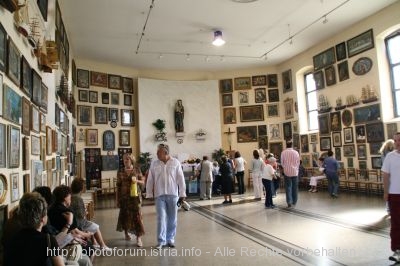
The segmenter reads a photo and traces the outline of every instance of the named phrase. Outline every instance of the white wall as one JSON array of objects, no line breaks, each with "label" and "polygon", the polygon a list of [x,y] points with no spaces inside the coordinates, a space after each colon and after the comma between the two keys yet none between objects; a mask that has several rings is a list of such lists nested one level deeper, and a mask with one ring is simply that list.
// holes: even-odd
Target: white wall
[{"label": "white wall", "polygon": [[[170,147],[170,154],[173,156],[183,155],[185,157],[193,156],[200,159],[203,155],[210,155],[216,149],[221,148],[221,128],[219,100],[218,81],[214,80],[204,81],[173,81],[138,78],[138,109],[137,109],[139,120],[139,140],[140,152],[150,152],[155,159],[156,146],[160,143],[155,141],[156,128],[151,124],[158,119],[166,120],[167,143]],[[182,99],[185,110],[184,121],[184,128],[185,134],[182,144],[178,144],[175,136],[174,119],[174,108],[175,104],[178,99]],[[206,133],[206,140],[196,140],[195,134],[199,129],[203,129]]]}]

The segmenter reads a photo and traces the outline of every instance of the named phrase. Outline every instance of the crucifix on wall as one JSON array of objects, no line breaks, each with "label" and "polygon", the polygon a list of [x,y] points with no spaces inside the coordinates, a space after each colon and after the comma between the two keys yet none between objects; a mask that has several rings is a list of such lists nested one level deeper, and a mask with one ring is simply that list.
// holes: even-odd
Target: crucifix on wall
[{"label": "crucifix on wall", "polygon": [[228,129],[229,130],[223,133],[226,134],[227,134],[228,139],[229,149],[231,152],[232,148],[231,150],[232,140],[232,134],[236,133],[235,132],[230,130],[230,126]]}]

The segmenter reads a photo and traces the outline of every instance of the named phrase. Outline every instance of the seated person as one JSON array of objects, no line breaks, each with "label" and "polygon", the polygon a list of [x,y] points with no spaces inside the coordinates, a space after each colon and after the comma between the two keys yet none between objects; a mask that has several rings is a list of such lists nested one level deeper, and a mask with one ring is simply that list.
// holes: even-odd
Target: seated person
[{"label": "seated person", "polygon": [[[100,248],[105,249],[109,249],[104,242],[101,232],[99,228],[99,225],[91,221],[88,221],[86,218],[87,211],[86,211],[84,202],[81,196],[81,192],[83,191],[84,185],[84,180],[80,178],[75,178],[71,184],[71,189],[72,195],[70,208],[76,218],[78,228],[84,231],[92,233]],[[95,244],[94,247],[98,247]]]},{"label": "seated person", "polygon": [[317,187],[317,182],[318,180],[326,178],[325,174],[324,173],[325,169],[322,167],[324,160],[324,158],[322,157],[320,157],[318,162],[319,166],[318,171],[323,174],[321,175],[314,175],[310,177],[310,188],[308,191],[313,193],[318,192]]},{"label": "seated person", "polygon": [[[46,224],[48,219],[47,214],[47,204],[44,198],[37,192],[33,192],[31,193],[25,193],[21,199],[20,198],[19,206],[15,214],[14,219],[17,219],[22,229],[10,237],[4,244],[4,265],[35,265],[39,266],[46,265],[48,260],[51,260],[52,265],[60,266],[65,265],[62,257],[57,252],[59,247],[54,237],[48,234],[42,233],[42,227]],[[48,249],[54,251],[55,252],[48,252]]]}]

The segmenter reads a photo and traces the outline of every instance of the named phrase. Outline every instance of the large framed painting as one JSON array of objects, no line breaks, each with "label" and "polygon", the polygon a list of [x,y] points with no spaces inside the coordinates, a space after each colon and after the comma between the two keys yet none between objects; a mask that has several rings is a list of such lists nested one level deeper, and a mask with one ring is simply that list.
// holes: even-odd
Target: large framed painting
[{"label": "large framed painting", "polygon": [[24,56],[22,56],[21,61],[21,78],[20,87],[23,92],[24,92],[30,99],[32,95],[32,91],[31,68],[27,60]]},{"label": "large framed painting", "polygon": [[249,77],[239,77],[234,79],[234,89],[237,90],[247,90],[251,89],[251,78]]},{"label": "large framed painting", "polygon": [[370,29],[352,38],[347,41],[347,47],[348,57],[351,57],[358,54],[368,50],[374,48],[374,40],[373,31],[374,30]]},{"label": "large framed painting", "polygon": [[251,142],[257,142],[257,126],[245,126],[243,127],[237,127],[237,141],[238,143]]},{"label": "large framed painting", "polygon": [[81,88],[89,88],[89,71],[84,69],[77,69],[77,86]]},{"label": "large framed painting", "polygon": [[17,93],[10,87],[6,84],[4,84],[3,99],[3,118],[4,118],[14,123],[19,125],[21,123],[22,109],[22,101],[21,96]]},{"label": "large framed painting", "polygon": [[286,120],[290,119],[294,117],[294,112],[293,108],[294,110],[293,99],[291,98],[287,98],[284,102],[285,118]]},{"label": "large framed painting", "polygon": [[7,69],[7,75],[18,87],[20,84],[20,72],[21,68],[20,66],[21,62],[20,60],[21,54],[17,47],[14,43],[10,37],[8,40],[8,44]]},{"label": "large framed painting", "polygon": [[103,134],[103,150],[107,151],[111,151],[115,150],[115,135],[113,131],[111,130],[105,130]]},{"label": "large framed painting", "polygon": [[92,107],[90,106],[78,105],[77,107],[78,113],[77,120],[77,124],[83,126],[91,126],[92,124]]},{"label": "large framed painting", "polygon": [[282,73],[283,87],[283,93],[285,93],[291,91],[292,91],[292,76],[291,69],[287,70]]},{"label": "large framed painting", "polygon": [[395,134],[398,130],[397,129],[397,123],[390,123],[386,124],[386,131],[388,140],[390,138],[394,139],[393,138]]},{"label": "large framed painting", "polygon": [[222,79],[224,80],[220,80],[219,83],[220,92],[223,93],[231,93],[233,90],[233,86],[232,79]]},{"label": "large framed painting", "polygon": [[354,123],[357,124],[362,124],[364,123],[377,121],[381,120],[380,105],[381,104],[374,104],[372,105],[364,106],[356,108],[355,107],[353,111],[354,115]]},{"label": "large framed painting", "polygon": [[108,87],[108,77],[107,73],[98,72],[92,71],[90,71],[91,82],[90,84],[94,86],[103,87]]},{"label": "large framed painting", "polygon": [[336,111],[338,112],[334,112],[330,113],[330,127],[331,131],[341,131],[342,128],[341,123],[341,116],[340,111]]},{"label": "large framed painting", "polygon": [[320,53],[313,57],[313,63],[315,72],[316,71],[326,67],[335,63],[336,61],[335,52],[335,48],[333,47],[330,48]]},{"label": "large framed painting", "polygon": [[330,118],[329,113],[325,113],[327,114],[322,114],[318,116],[318,120],[319,126],[320,135],[329,135],[330,133]]},{"label": "large framed painting", "polygon": [[19,128],[9,124],[8,129],[8,168],[18,168],[20,164],[20,150],[21,145],[20,144],[21,140],[20,135],[20,130]]},{"label": "large framed painting", "polygon": [[223,116],[224,124],[235,124],[236,122],[236,108],[232,107],[228,107],[230,108],[224,108],[223,111]]},{"label": "large framed painting", "polygon": [[288,122],[284,122],[282,125],[283,131],[283,135],[284,139],[288,139],[292,138],[292,126],[290,121]]},{"label": "large framed painting", "polygon": [[0,22],[0,70],[1,72],[5,72],[6,68],[7,48],[7,33],[2,24]]},{"label": "large framed painting", "polygon": [[241,122],[260,121],[264,121],[264,114],[263,105],[254,105],[250,106],[240,106],[240,116]]},{"label": "large framed painting", "polygon": [[365,128],[366,128],[367,141],[368,143],[375,142],[382,142],[385,140],[384,131],[384,127],[383,123],[379,122],[377,123],[372,123],[366,124]]},{"label": "large framed painting", "polygon": [[6,138],[7,134],[6,129],[6,125],[0,123],[0,168],[6,168]]}]

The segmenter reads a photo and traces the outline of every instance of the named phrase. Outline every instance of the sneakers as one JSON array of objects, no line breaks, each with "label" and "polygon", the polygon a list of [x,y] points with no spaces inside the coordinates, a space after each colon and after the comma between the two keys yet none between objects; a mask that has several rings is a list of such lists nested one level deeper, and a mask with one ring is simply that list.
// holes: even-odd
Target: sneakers
[{"label": "sneakers", "polygon": [[109,246],[105,246],[101,247],[101,250],[104,251],[109,252],[107,251],[112,251],[112,248],[108,247]]},{"label": "sneakers", "polygon": [[142,241],[140,237],[138,237],[137,240],[137,246],[139,247],[143,247],[143,245]]},{"label": "sneakers", "polygon": [[168,243],[167,246],[171,248],[175,248],[175,244],[173,243]]},{"label": "sneakers", "polygon": [[226,200],[221,203],[223,204],[228,204],[230,202]]},{"label": "sneakers", "polygon": [[400,262],[400,250],[396,250],[393,255],[389,257],[389,260],[393,261],[397,263]]}]

